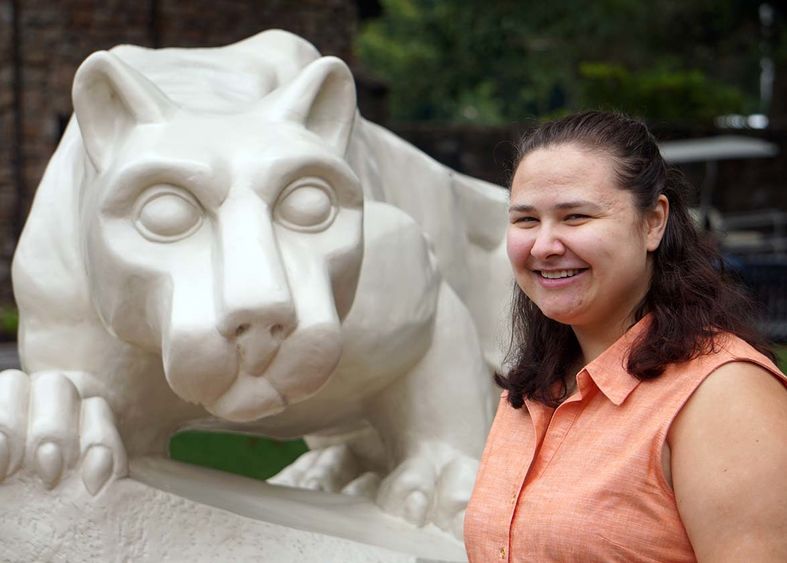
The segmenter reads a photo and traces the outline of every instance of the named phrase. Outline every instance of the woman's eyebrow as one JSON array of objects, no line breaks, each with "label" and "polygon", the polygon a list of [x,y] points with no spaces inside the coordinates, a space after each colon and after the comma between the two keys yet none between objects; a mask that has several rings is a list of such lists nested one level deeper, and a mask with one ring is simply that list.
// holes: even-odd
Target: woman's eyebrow
[{"label": "woman's eyebrow", "polygon": [[591,201],[587,200],[573,200],[575,201],[561,202],[554,206],[555,209],[563,210],[570,209],[581,208],[596,209],[600,209],[599,205]]},{"label": "woman's eyebrow", "polygon": [[531,212],[535,211],[535,207],[531,205],[519,204],[515,204],[510,206],[509,207],[509,213],[514,212]]}]

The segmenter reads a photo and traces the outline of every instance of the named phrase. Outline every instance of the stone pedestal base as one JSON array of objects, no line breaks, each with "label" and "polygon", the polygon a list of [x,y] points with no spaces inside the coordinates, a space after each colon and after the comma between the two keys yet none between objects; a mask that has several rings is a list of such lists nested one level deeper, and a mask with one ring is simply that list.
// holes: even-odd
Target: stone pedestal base
[{"label": "stone pedestal base", "polygon": [[77,477],[73,475],[49,492],[39,480],[30,475],[17,475],[0,485],[0,561],[94,561],[175,562],[226,561],[344,563],[362,562],[405,563],[466,560],[462,544],[434,527],[418,529],[385,514],[367,500],[339,495],[278,487],[249,479],[161,459],[148,458],[132,461],[130,477],[114,483],[92,498]]}]

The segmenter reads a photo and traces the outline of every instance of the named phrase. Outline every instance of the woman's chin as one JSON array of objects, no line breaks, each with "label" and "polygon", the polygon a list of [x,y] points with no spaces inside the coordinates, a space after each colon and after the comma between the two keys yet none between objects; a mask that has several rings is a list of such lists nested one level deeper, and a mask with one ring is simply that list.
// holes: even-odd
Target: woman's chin
[{"label": "woman's chin", "polygon": [[540,311],[549,319],[564,325],[572,325],[577,324],[579,317],[576,311],[556,308],[545,308]]}]

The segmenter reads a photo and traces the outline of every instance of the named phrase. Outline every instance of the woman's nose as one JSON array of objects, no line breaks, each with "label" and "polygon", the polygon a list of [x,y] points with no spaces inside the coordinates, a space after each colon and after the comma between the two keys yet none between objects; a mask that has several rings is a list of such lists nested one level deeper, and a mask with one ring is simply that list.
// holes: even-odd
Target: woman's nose
[{"label": "woman's nose", "polygon": [[557,256],[562,255],[565,251],[565,247],[556,229],[543,225],[539,228],[531,250],[531,254],[535,259],[544,260],[552,256]]}]

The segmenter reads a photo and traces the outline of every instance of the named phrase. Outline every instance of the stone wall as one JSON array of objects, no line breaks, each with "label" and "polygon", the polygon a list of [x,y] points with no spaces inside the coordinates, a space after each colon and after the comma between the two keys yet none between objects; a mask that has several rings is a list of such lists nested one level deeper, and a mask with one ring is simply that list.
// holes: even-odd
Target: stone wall
[{"label": "stone wall", "polygon": [[[352,0],[240,0],[218,2],[206,0],[150,0],[139,2],[116,0],[3,0],[0,4],[0,305],[11,301],[9,273],[8,269],[19,226],[27,212],[47,162],[55,148],[71,111],[70,89],[76,67],[92,52],[125,43],[147,46],[217,46],[231,43],[269,28],[282,28],[305,37],[326,54],[334,54],[352,63],[352,42],[357,24],[356,2]],[[21,147],[14,141],[17,130],[14,111],[15,70],[21,71],[20,93]],[[15,16],[19,23],[19,33],[14,35],[12,23]],[[19,65],[14,65],[14,44],[19,51]]]}]

